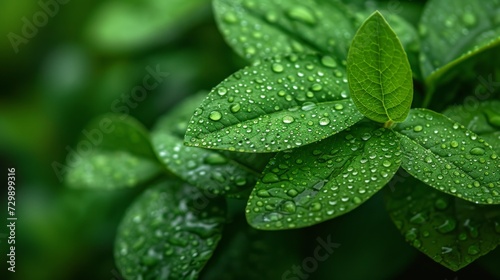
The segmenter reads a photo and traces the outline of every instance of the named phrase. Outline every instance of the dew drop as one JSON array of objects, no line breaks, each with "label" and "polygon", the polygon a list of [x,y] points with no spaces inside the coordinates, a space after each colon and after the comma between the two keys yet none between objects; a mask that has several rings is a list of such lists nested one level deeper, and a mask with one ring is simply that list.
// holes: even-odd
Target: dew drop
[{"label": "dew drop", "polygon": [[485,151],[483,148],[475,147],[477,148],[473,148],[468,152],[472,155],[482,155],[486,152]]},{"label": "dew drop", "polygon": [[289,124],[291,123],[294,122],[294,118],[291,116],[284,116],[282,120],[284,122],[282,123]]},{"label": "dew drop", "polygon": [[326,67],[333,68],[337,67],[337,63],[334,58],[333,58],[330,56],[323,56],[321,59],[321,63]]},{"label": "dew drop", "polygon": [[474,245],[470,245],[472,246],[469,246],[467,250],[468,254],[472,255],[476,255],[479,254],[480,251],[478,246]]},{"label": "dew drop", "polygon": [[226,23],[233,24],[237,22],[238,20],[237,16],[233,13],[226,13],[223,18],[223,19]]},{"label": "dew drop", "polygon": [[209,114],[209,118],[214,121],[217,121],[221,119],[222,118],[222,114],[218,111],[213,111]]},{"label": "dew drop", "polygon": [[466,26],[471,27],[475,25],[477,21],[476,16],[474,14],[470,13],[466,13],[462,16],[462,20]]},{"label": "dew drop", "polygon": [[265,183],[270,183],[279,182],[280,180],[278,176],[276,174],[272,173],[266,173],[262,178],[262,182]]},{"label": "dew drop", "polygon": [[241,109],[241,105],[239,103],[235,103],[237,104],[234,104],[230,106],[230,110],[232,113],[236,113],[237,112]]},{"label": "dew drop", "polygon": [[319,84],[314,84],[311,86],[311,90],[315,92],[321,91],[322,90],[322,86]]},{"label": "dew drop", "polygon": [[456,141],[451,141],[450,146],[454,148],[458,147],[459,143]]},{"label": "dew drop", "polygon": [[282,207],[283,211],[290,213],[294,213],[296,210],[296,206],[294,202],[292,201],[286,201],[283,205]]},{"label": "dew drop", "polygon": [[416,126],[412,129],[416,132],[419,132],[423,130],[423,127],[419,125]]},{"label": "dew drop", "polygon": [[264,190],[259,190],[257,191],[257,195],[260,197],[270,197],[270,195],[268,191],[263,189]]},{"label": "dew drop", "polygon": [[322,126],[325,126],[329,124],[330,123],[330,119],[326,118],[322,118],[319,120],[319,124]]},{"label": "dew drop", "polygon": [[297,6],[290,9],[287,14],[290,18],[310,25],[314,25],[317,23],[316,19],[309,9],[305,7],[299,6]]},{"label": "dew drop", "polygon": [[217,92],[220,96],[224,96],[228,91],[227,88],[223,87],[219,87],[217,91]]},{"label": "dew drop", "polygon": [[272,70],[276,73],[280,73],[284,71],[284,66],[278,63],[274,63],[272,66]]},{"label": "dew drop", "polygon": [[342,104],[335,104],[334,107],[336,110],[343,110],[343,108],[344,108]]},{"label": "dew drop", "polygon": [[382,165],[385,167],[390,167],[392,163],[390,161],[384,160],[386,161],[383,161]]}]

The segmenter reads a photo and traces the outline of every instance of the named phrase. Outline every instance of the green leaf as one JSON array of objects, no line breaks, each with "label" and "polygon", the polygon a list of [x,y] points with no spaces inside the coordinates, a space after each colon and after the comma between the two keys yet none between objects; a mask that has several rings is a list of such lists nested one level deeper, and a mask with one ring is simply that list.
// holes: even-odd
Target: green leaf
[{"label": "green leaf", "polygon": [[115,243],[114,254],[117,265],[122,275],[127,279],[197,279],[198,274],[211,256],[221,237],[222,227],[225,220],[225,214],[226,208],[224,200],[219,199],[215,200],[205,197],[197,188],[174,181],[166,181],[145,191],[132,205],[127,211],[118,229]]},{"label": "green leaf", "polygon": [[404,236],[407,242],[439,263],[454,271],[461,269],[483,255],[494,249],[500,242],[500,206],[481,206],[443,193],[429,187],[409,176],[404,183],[396,187],[393,192],[387,191],[386,196],[386,207],[395,224]]},{"label": "green leaf", "polygon": [[91,43],[101,49],[107,51],[132,51],[147,47],[153,44],[158,44],[160,36],[164,41],[165,35],[171,35],[175,28],[179,29],[183,26],[191,24],[203,6],[209,3],[205,0],[171,0],[167,1],[157,0],[148,0],[139,2],[135,1],[116,1],[107,1],[101,4],[94,13],[86,27],[86,36]]},{"label": "green leaf", "polygon": [[338,61],[329,56],[308,55],[302,56],[293,55],[285,58],[277,57],[263,61],[239,71],[229,77],[212,90],[209,95],[195,112],[186,131],[185,145],[242,152],[273,152],[292,148],[318,141],[343,130],[359,121],[362,117],[349,97],[345,71]]},{"label": "green leaf", "polygon": [[218,26],[230,46],[239,54],[249,60],[253,61],[279,54],[310,52],[312,51],[332,55],[341,59],[345,59],[350,41],[355,31],[353,23],[345,14],[343,4],[336,1],[306,0],[283,0],[261,1],[235,0],[215,0],[213,5]]},{"label": "green leaf", "polygon": [[248,222],[255,228],[267,230],[274,230],[305,227],[319,223],[341,215],[353,210],[368,199],[385,185],[392,177],[398,169],[401,162],[401,155],[398,138],[392,131],[379,127],[373,122],[359,124],[333,137],[328,138],[320,142],[290,151],[281,152],[272,159],[264,171],[262,179],[256,185],[248,201],[246,212]]},{"label": "green leaf", "polygon": [[[209,150],[193,147],[187,147],[183,145],[183,136],[190,118],[198,105],[206,96],[204,93],[191,98],[179,105],[172,111],[160,119],[153,130],[152,137],[153,145],[158,157],[166,168],[187,182],[201,189],[206,190],[214,194],[234,194],[254,186],[260,176],[263,166],[259,167],[258,163],[259,157],[250,154],[231,153],[222,151]],[[246,162],[246,165],[239,162],[243,162],[247,156],[256,161],[254,165],[250,162]],[[269,160],[270,156],[262,155],[260,157]],[[239,158],[241,159],[238,161],[234,159]]]},{"label": "green leaf", "polygon": [[496,0],[485,1],[473,0],[464,0],[450,1],[432,0],[427,3],[422,16],[419,28],[421,39],[422,50],[421,55],[421,65],[422,73],[428,85],[433,86],[442,75],[461,62],[499,44],[500,42],[500,19],[499,15],[500,7],[500,1]]},{"label": "green leaf", "polygon": [[455,121],[463,125],[468,129],[479,135],[496,132],[500,130],[500,101],[494,100],[489,101],[467,103],[463,105],[458,105],[450,107],[442,113]]},{"label": "green leaf", "polygon": [[113,189],[134,186],[149,179],[159,173],[160,169],[149,140],[148,132],[138,121],[125,115],[108,114],[97,118],[88,125],[82,132],[83,136],[77,144],[75,149],[69,150],[65,182],[68,186],[76,188],[101,189]]},{"label": "green leaf", "polygon": [[349,50],[347,66],[349,85],[353,101],[362,114],[375,121],[385,123],[401,122],[405,120],[410,108],[413,96],[412,74],[409,62],[405,52],[397,36],[383,17],[379,12],[375,12],[365,21],[356,34]]},{"label": "green leaf", "polygon": [[284,273],[294,265],[300,264],[300,238],[299,232],[288,231],[274,232],[259,231],[250,227],[243,217],[238,217],[238,221],[225,227],[224,237],[219,244],[215,253],[202,272],[200,279],[209,280],[230,280],[281,279]]},{"label": "green leaf", "polygon": [[403,152],[403,160],[401,165],[408,173],[429,185],[443,192],[480,204],[500,204],[500,159],[488,143],[474,133],[468,130],[462,125],[457,123],[442,115],[426,109],[412,109],[408,118],[405,122],[398,125],[396,129],[401,139],[401,145]]}]

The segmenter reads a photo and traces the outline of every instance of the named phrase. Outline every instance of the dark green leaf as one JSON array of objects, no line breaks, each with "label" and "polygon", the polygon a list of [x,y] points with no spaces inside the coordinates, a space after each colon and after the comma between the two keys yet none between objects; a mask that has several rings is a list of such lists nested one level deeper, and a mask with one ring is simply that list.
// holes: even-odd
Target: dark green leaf
[{"label": "dark green leaf", "polygon": [[160,169],[149,140],[148,132],[138,121],[125,115],[108,114],[97,118],[88,125],[82,132],[83,136],[77,144],[75,149],[69,151],[66,176],[65,181],[68,186],[78,188],[113,189],[127,187],[132,187],[146,180],[159,173]]},{"label": "dark green leaf", "polygon": [[427,3],[421,19],[419,30],[421,37],[422,52],[421,55],[421,65],[422,73],[428,85],[432,85],[436,83],[437,79],[457,64],[490,48],[497,46],[500,42],[500,19],[499,15],[500,7],[500,1],[496,0],[483,1],[477,0],[462,0],[450,1],[432,0]]},{"label": "dark green leaf", "polygon": [[[214,194],[235,194],[254,186],[264,166],[259,167],[258,160],[267,160],[271,157],[265,155],[260,156],[249,154],[232,153],[228,152],[209,150],[193,147],[187,147],[183,145],[183,136],[187,126],[189,119],[201,101],[205,98],[206,94],[200,94],[189,99],[185,102],[159,120],[154,129],[152,135],[152,141],[158,157],[166,168],[187,182],[201,189],[206,190]],[[250,159],[255,161],[253,166]]]},{"label": "dark green leaf", "polygon": [[243,216],[242,219],[226,227],[224,233],[224,237],[219,244],[217,249],[212,258],[202,273],[200,279],[209,280],[229,280],[282,279],[283,274],[294,265],[300,264],[300,241],[298,233],[292,231],[272,232],[260,231],[249,227]]},{"label": "dark green leaf", "polygon": [[250,197],[246,208],[247,220],[254,228],[269,230],[275,230],[310,226],[349,212],[367,200],[387,183],[398,169],[401,162],[401,155],[398,138],[392,131],[381,128],[375,124],[371,123],[361,123],[335,136],[313,144],[297,149],[280,153],[273,158],[264,171],[262,179],[257,183]]},{"label": "dark green leaf", "polygon": [[167,181],[146,190],[132,205],[126,213],[118,229],[114,251],[116,263],[123,276],[128,279],[197,279],[198,274],[211,256],[221,237],[222,226],[225,221],[225,200],[212,200],[205,196],[196,188],[174,181]]},{"label": "dark green leaf", "polygon": [[375,121],[383,123],[401,122],[405,120],[410,108],[413,96],[412,72],[405,52],[397,36],[383,17],[379,12],[375,12],[365,21],[356,34],[349,50],[347,70],[352,99],[362,114]]},{"label": "dark green leaf", "polygon": [[361,120],[362,116],[355,107],[350,98],[344,69],[339,62],[328,56],[307,55],[298,57],[294,55],[284,58],[276,57],[246,68],[235,73],[212,90],[209,95],[195,112],[186,132],[185,145],[242,152],[271,152],[289,149],[318,141],[343,130]]},{"label": "dark green leaf", "polygon": [[241,56],[253,61],[279,54],[310,52],[311,51],[333,55],[341,59],[345,59],[350,41],[355,31],[352,21],[345,15],[342,3],[335,1],[307,0],[283,0],[261,1],[235,0],[217,0],[213,2],[218,25],[226,40]]},{"label": "dark green leaf", "polygon": [[466,105],[461,105],[453,106],[444,111],[443,114],[455,121],[463,125],[468,129],[479,135],[496,132],[500,130],[500,101],[493,100],[491,101],[466,103]]},{"label": "dark green leaf", "polygon": [[468,130],[463,126],[442,115],[426,109],[412,109],[407,120],[396,127],[401,139],[401,147],[403,154],[402,166],[408,173],[436,189],[473,202],[483,204],[500,204],[500,159],[488,143],[474,133]]},{"label": "dark green leaf", "polygon": [[494,249],[500,242],[500,206],[481,206],[443,193],[429,187],[409,176],[404,183],[396,187],[393,192],[387,191],[387,208],[395,224],[410,244],[446,267],[455,271],[469,264],[479,257]]},{"label": "dark green leaf", "polygon": [[106,51],[128,51],[146,47],[149,45],[157,43],[159,37],[163,37],[175,28],[190,23],[203,5],[208,2],[205,0],[171,0],[167,1],[157,0],[147,0],[142,2],[130,1],[107,1],[101,4],[91,19],[87,28],[87,37],[91,43]]}]

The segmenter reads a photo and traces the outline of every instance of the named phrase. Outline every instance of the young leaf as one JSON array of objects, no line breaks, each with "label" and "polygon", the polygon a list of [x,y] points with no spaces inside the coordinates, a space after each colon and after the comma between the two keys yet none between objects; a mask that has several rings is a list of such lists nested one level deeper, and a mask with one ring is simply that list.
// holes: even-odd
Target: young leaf
[{"label": "young leaf", "polygon": [[146,190],[132,205],[126,213],[118,229],[115,243],[114,254],[117,265],[123,276],[128,279],[197,279],[198,274],[210,258],[221,237],[222,227],[225,220],[225,201],[221,199],[214,200],[204,196],[199,190],[191,186],[175,181],[167,181]]},{"label": "young leaf", "polygon": [[482,206],[442,193],[427,186],[411,177],[407,177],[403,185],[399,185],[392,191],[386,191],[386,207],[396,226],[405,237],[407,242],[436,261],[450,269],[456,271],[466,266],[481,256],[486,254],[500,244],[500,206]]},{"label": "young leaf", "polygon": [[84,136],[77,144],[75,150],[70,150],[67,158],[72,160],[66,163],[68,167],[65,182],[68,186],[78,188],[102,188],[111,189],[127,187],[132,187],[146,180],[159,173],[160,167],[153,152],[146,129],[136,120],[125,115],[108,114],[97,118],[88,125],[82,132]]},{"label": "young leaf", "polygon": [[249,1],[245,0],[215,0],[213,5],[218,26],[230,46],[241,56],[252,61],[281,54],[309,52],[315,52],[331,54],[338,58],[345,59],[350,41],[355,31],[352,21],[345,14],[342,3],[336,1],[296,0]]},{"label": "young leaf", "polygon": [[413,96],[412,71],[407,56],[397,36],[383,17],[379,12],[375,12],[365,21],[356,34],[350,47],[347,62],[347,70],[350,89],[353,101],[362,114],[375,121],[389,125],[395,122],[401,122],[405,120],[410,108]]},{"label": "young leaf", "polygon": [[269,230],[275,230],[304,227],[316,224],[349,212],[367,200],[387,183],[398,169],[401,162],[401,155],[398,137],[391,131],[380,127],[371,122],[361,123],[333,137],[328,138],[320,142],[297,149],[277,154],[275,158],[271,160],[249,198],[246,209],[247,220],[254,228]]},{"label": "young leaf", "polygon": [[488,49],[500,45],[500,20],[497,13],[500,9],[500,1],[496,0],[487,1],[473,0],[462,0],[450,1],[432,0],[427,3],[422,16],[419,30],[421,37],[422,50],[421,57],[421,65],[422,73],[428,85],[433,86],[442,75],[459,63]]},{"label": "young leaf", "polygon": [[395,130],[400,135],[403,154],[403,160],[401,166],[414,177],[443,192],[480,204],[500,204],[500,159],[488,143],[474,133],[468,130],[463,126],[442,115],[426,109],[412,109],[408,118],[405,122],[398,125]]},{"label": "young leaf", "polygon": [[237,72],[225,80],[214,89],[195,112],[186,131],[185,145],[242,152],[273,152],[292,148],[318,141],[343,130],[361,120],[363,116],[358,112],[349,96],[345,71],[338,61],[329,56],[308,55],[300,56],[293,55],[285,58],[276,57],[251,66]]}]

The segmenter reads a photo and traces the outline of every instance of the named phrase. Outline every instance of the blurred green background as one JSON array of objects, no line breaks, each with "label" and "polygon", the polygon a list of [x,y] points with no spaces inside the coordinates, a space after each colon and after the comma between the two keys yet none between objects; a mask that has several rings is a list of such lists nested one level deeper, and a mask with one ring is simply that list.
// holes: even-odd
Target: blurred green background
[{"label": "blurred green background", "polygon": [[[115,192],[69,190],[58,178],[52,166],[54,162],[65,164],[68,149],[74,148],[86,123],[94,116],[126,108],[131,116],[135,117],[149,128],[158,117],[184,98],[202,89],[208,89],[245,64],[225,44],[215,25],[209,0],[132,1],[92,1],[45,0],[43,1],[1,1],[0,10],[2,16],[0,50],[2,93],[0,97],[0,160],[3,182],[0,218],[6,222],[7,168],[16,167],[16,215],[18,219],[16,231],[16,274],[6,273],[7,231],[5,224],[0,231],[1,256],[0,279],[119,279],[112,257],[112,247],[117,225],[126,208],[141,188]],[[143,85],[143,78],[149,74],[147,67],[167,74],[147,95],[142,101],[137,102],[130,98],[134,87]]]},{"label": "blurred green background", "polygon": [[[75,146],[86,123],[99,114],[114,112],[120,108],[150,128],[157,118],[188,96],[213,87],[234,71],[246,65],[225,43],[215,24],[209,0],[173,0],[87,1],[55,0],[25,1],[3,1],[0,6],[2,16],[0,48],[2,91],[0,98],[0,160],[2,184],[0,219],[6,222],[7,168],[16,167],[16,215],[18,219],[16,231],[16,274],[6,272],[7,230],[3,225],[0,230],[0,279],[121,279],[113,261],[112,250],[116,228],[126,208],[144,186],[130,190],[110,191],[84,191],[67,189],[52,167],[54,163],[64,164],[69,150]],[[345,268],[343,272],[356,271],[357,265],[370,262],[374,270],[379,263],[371,262],[379,252],[386,252],[387,258],[397,259],[404,255],[403,264],[415,260],[416,251],[400,240],[401,247],[386,248],[380,240],[388,239],[371,233],[374,227],[391,228],[391,224],[379,198],[371,203],[335,221],[336,239],[345,249],[345,255],[338,255],[331,261],[338,261],[335,269]],[[453,279],[457,274],[446,270],[420,254],[404,275],[419,275],[437,269],[433,279]],[[130,99],[135,87],[142,85],[149,68],[168,74],[140,102]],[[330,232],[332,223],[326,223],[302,231],[304,239],[313,241],[319,230]],[[421,7],[408,0],[407,19],[417,22]],[[371,221],[360,231],[355,217],[368,212],[373,215]],[[462,275],[478,275],[475,263]],[[328,278],[329,268],[316,276]]]}]

